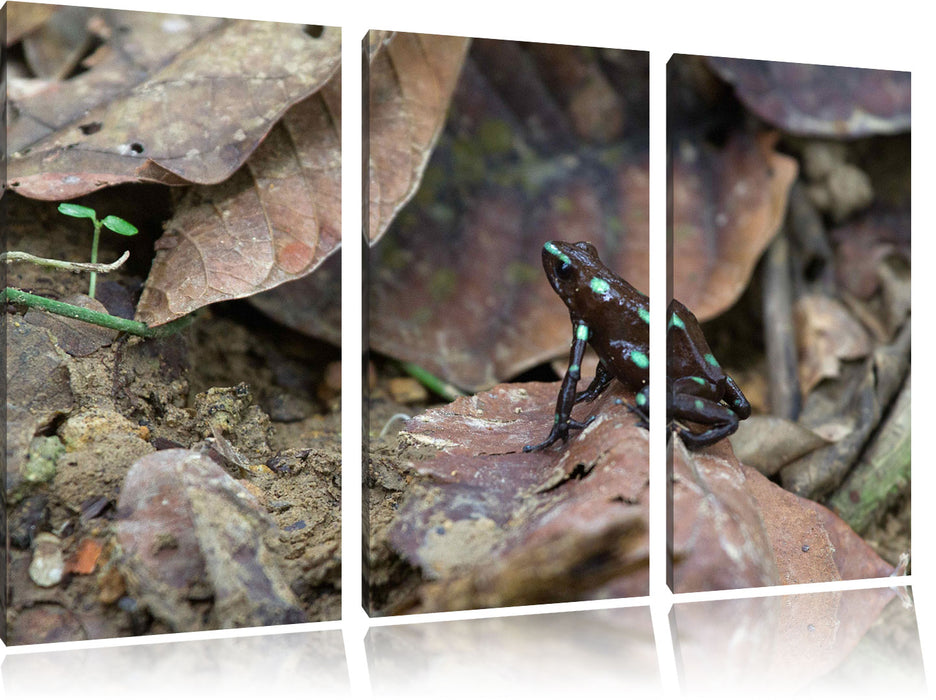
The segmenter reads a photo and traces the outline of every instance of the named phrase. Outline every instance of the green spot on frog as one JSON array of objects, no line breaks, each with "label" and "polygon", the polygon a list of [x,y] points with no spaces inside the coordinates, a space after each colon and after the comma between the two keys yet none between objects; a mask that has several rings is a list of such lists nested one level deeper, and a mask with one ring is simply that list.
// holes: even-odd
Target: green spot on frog
[{"label": "green spot on frog", "polygon": [[588,326],[584,324],[578,324],[576,331],[576,339],[582,341],[588,341],[590,333]]},{"label": "green spot on frog", "polygon": [[685,324],[676,313],[673,313],[670,318],[668,325],[668,328],[672,328],[685,329]]},{"label": "green spot on frog", "polygon": [[641,368],[641,369],[645,369],[649,367],[649,359],[647,354],[638,350],[635,350],[630,353],[630,358],[634,364]]},{"label": "green spot on frog", "polygon": [[609,283],[605,280],[597,277],[593,277],[590,281],[590,286],[593,291],[597,294],[605,294],[609,291],[610,287]]},{"label": "green spot on frog", "polygon": [[637,310],[638,315],[645,323],[650,324],[650,315],[649,311],[645,308],[642,307]]},{"label": "green spot on frog", "polygon": [[720,367],[719,363],[714,356],[710,353],[706,353],[704,356],[705,361],[714,367]]}]

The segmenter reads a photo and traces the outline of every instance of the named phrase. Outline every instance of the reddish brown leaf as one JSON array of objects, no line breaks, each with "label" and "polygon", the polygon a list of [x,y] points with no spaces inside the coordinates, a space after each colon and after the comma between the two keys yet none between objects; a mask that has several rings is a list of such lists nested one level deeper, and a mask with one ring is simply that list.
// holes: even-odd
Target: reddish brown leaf
[{"label": "reddish brown leaf", "polygon": [[[674,486],[671,507],[675,516],[671,546],[674,556],[674,592],[684,592],[838,580],[889,575],[893,570],[839,518],[818,504],[784,490],[752,468],[738,464],[727,440],[698,452],[689,452],[677,439],[673,447]],[[841,550],[848,552],[847,558],[836,554]]]},{"label": "reddish brown leaf", "polygon": [[185,181],[212,183],[222,181],[243,164],[278,119],[294,103],[317,91],[338,69],[340,58],[340,30],[327,28],[317,39],[301,25],[281,24],[122,11],[90,10],[88,22],[104,43],[89,60],[90,69],[15,102],[9,134],[9,180],[18,193],[41,199],[68,199],[119,182],[154,181],[177,185]]},{"label": "reddish brown leaf", "polygon": [[371,32],[368,36],[369,47],[367,123],[368,133],[369,181],[368,235],[372,244],[382,235],[397,213],[416,192],[427,162],[444,124],[450,100],[470,42],[467,38],[423,34]]},{"label": "reddish brown leaf", "polygon": [[725,58],[709,58],[708,63],[721,77],[734,85],[739,99],[753,112],[768,122],[788,132],[800,135],[836,137],[856,137],[908,131],[910,127],[911,83],[909,72]]},{"label": "reddish brown leaf", "polygon": [[192,187],[166,226],[167,233],[156,243],[157,254],[137,310],[137,317],[150,325],[159,325],[213,302],[252,295],[305,275],[315,269],[340,244],[340,74],[321,91],[290,109],[244,166],[235,175],[219,185]]},{"label": "reddish brown leaf", "polygon": [[[417,363],[458,386],[471,389],[485,388],[563,352],[569,341],[568,314],[545,280],[540,259],[542,243],[550,239],[594,241],[605,263],[642,290],[648,289],[648,168],[644,127],[647,105],[640,101],[642,80],[647,81],[646,54],[475,40],[454,95],[449,121],[428,166],[419,192],[370,255],[370,346],[383,353]],[[611,131],[599,129],[581,117],[581,103],[590,94],[603,106],[610,100],[627,112]],[[562,75],[561,66],[569,67],[571,77]]]},{"label": "reddish brown leaf", "polygon": [[734,303],[746,287],[758,259],[780,227],[785,213],[788,192],[797,172],[796,161],[775,151],[776,135],[762,134],[755,138],[740,131],[732,134],[722,150],[714,150],[710,146],[688,139],[678,141],[674,150],[672,183],[673,211],[673,272],[674,296],[692,310],[699,320],[708,320],[718,315]]},{"label": "reddish brown leaf", "polygon": [[[550,428],[557,384],[504,385],[423,414],[409,422],[403,437],[415,445],[434,447],[433,454],[414,463],[415,470],[424,477],[403,503],[391,532],[391,543],[432,581],[421,590],[424,611],[647,594],[647,538],[648,479],[647,432],[636,426],[636,417],[609,395],[576,409],[575,417],[599,416],[587,429],[573,436],[566,445],[526,454],[521,452],[523,445],[541,440]],[[632,394],[617,397],[632,402]]]}]

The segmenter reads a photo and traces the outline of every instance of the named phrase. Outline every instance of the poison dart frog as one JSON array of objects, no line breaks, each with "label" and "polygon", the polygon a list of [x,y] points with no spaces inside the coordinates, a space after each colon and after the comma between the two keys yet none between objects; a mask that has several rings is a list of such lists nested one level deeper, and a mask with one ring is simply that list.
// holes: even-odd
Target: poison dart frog
[{"label": "poison dart frog", "polygon": [[[542,248],[542,262],[549,282],[569,310],[573,333],[569,364],[558,394],[554,424],[545,442],[524,446],[524,452],[544,449],[560,439],[567,441],[570,429],[582,429],[594,420],[594,415],[583,423],[570,418],[574,404],[592,400],[602,393],[614,377],[636,394],[636,407],[631,407],[640,417],[639,425],[647,428],[649,413],[649,299],[600,262],[595,246],[587,242],[570,243],[550,240]],[[733,433],[741,420],[750,415],[750,405],[735,382],[725,374],[712,354],[695,317],[684,305],[674,299],[668,306],[667,419],[671,426],[681,419],[708,426],[703,432],[695,433],[684,427],[674,427],[688,447],[695,449],[711,444]],[[590,344],[600,358],[595,378],[583,392],[575,393],[586,344]]]}]

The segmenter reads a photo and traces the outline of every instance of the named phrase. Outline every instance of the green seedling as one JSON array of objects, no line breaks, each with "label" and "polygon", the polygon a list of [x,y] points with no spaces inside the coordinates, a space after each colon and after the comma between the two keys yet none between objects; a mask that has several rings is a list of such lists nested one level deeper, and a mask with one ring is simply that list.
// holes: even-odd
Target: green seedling
[{"label": "green seedling", "polygon": [[[98,245],[101,227],[105,227],[114,232],[126,236],[131,236],[138,233],[138,229],[128,222],[117,216],[109,215],[98,221],[95,209],[80,205],[68,203],[61,203],[58,207],[59,212],[70,217],[91,219],[94,227],[91,256],[91,264],[97,264]],[[95,298],[96,280],[97,273],[92,271],[90,275],[89,294],[91,298]]]}]

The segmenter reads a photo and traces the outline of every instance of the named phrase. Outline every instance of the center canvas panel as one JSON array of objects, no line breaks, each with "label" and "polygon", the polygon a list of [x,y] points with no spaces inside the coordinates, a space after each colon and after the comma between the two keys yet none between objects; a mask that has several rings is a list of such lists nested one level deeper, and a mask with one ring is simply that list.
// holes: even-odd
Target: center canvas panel
[{"label": "center canvas panel", "polygon": [[365,40],[365,187],[367,342],[365,417],[365,607],[371,615],[457,610],[647,595],[648,591],[648,230],[648,54],[638,51],[374,31]]}]

